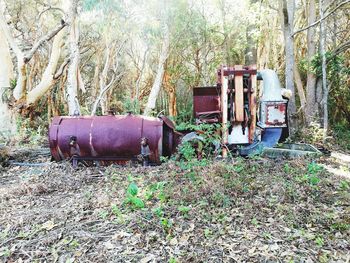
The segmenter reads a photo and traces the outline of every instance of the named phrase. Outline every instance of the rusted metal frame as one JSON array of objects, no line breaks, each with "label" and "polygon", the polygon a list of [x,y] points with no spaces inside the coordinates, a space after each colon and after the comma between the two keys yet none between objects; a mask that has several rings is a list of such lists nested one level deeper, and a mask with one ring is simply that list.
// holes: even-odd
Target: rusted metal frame
[{"label": "rusted metal frame", "polygon": [[204,112],[196,112],[197,115],[210,114],[220,114],[220,111],[208,111]]},{"label": "rusted metal frame", "polygon": [[76,156],[72,156],[72,159],[78,160],[95,161],[127,161],[132,160],[136,161],[137,159],[136,157],[132,158],[128,157],[95,157],[83,157],[75,155]]},{"label": "rusted metal frame", "polygon": [[228,143],[228,129],[227,125],[228,109],[228,92],[227,94],[228,88],[228,77],[224,76],[224,72],[227,68],[223,66],[221,68],[221,84],[222,82],[221,91],[221,101],[222,121],[222,154],[223,158],[227,158],[227,150],[226,146]]},{"label": "rusted metal frame", "polygon": [[[234,71],[235,92],[235,121],[238,122],[243,122],[244,120],[244,101],[243,82],[243,75],[238,75],[237,76],[236,71]],[[242,69],[242,65],[236,65],[235,67],[238,71]]]},{"label": "rusted metal frame", "polygon": [[193,96],[215,96],[215,95],[219,96],[220,94],[220,87],[216,86],[208,86],[204,87],[194,87],[193,90]]},{"label": "rusted metal frame", "polygon": [[249,98],[249,106],[251,119],[250,123],[249,132],[249,142],[253,144],[254,138],[254,136],[256,128],[256,124],[257,104],[257,100],[256,96],[257,88],[257,80],[256,69],[256,65],[251,65],[249,68],[256,72],[254,73],[256,74],[251,74],[249,78],[250,90],[251,92]]},{"label": "rusted metal frame", "polygon": [[[248,77],[253,74],[257,75],[257,70],[255,69],[249,70],[251,69],[247,69],[247,67],[244,67],[244,69],[237,69],[233,67],[230,68],[225,70],[223,74],[224,74],[224,76],[234,75],[235,76],[244,76]],[[221,69],[219,69],[217,73],[217,86],[220,87],[221,85]]]},{"label": "rusted metal frame", "polygon": [[257,70],[247,70],[238,69],[234,70],[227,70],[224,72],[224,76],[234,75],[233,74],[236,76],[256,74],[257,72]]},{"label": "rusted metal frame", "polygon": [[229,102],[228,102],[230,106],[229,117],[228,121],[229,121],[231,125],[234,121],[235,116],[234,113],[234,80],[233,82],[234,76],[232,75],[230,76],[229,77],[229,85],[228,90]]},{"label": "rusted metal frame", "polygon": [[[193,114],[194,118],[198,118],[201,113],[202,115],[202,112],[214,111],[218,111],[218,114],[221,115],[221,94],[220,96],[221,90],[221,88],[217,86],[212,86],[208,87],[195,87],[193,90]],[[221,116],[219,116],[220,118],[221,120]]]},{"label": "rusted metal frame", "polygon": [[[250,88],[244,88],[243,91],[245,93],[251,92]],[[234,88],[229,91],[228,92],[229,94],[232,90],[233,94],[235,92],[235,88]]]},{"label": "rusted metal frame", "polygon": [[49,144],[52,156],[57,160],[61,158],[61,156],[57,148],[58,148],[58,143],[57,138],[59,126],[62,120],[62,118],[60,117],[54,117],[52,123],[51,122],[51,127],[49,130],[49,137],[53,139],[49,140]]},{"label": "rusted metal frame", "polygon": [[199,120],[203,123],[218,123],[219,121],[219,119],[217,118],[200,118]]},{"label": "rusted metal frame", "polygon": [[221,115],[221,111],[210,111],[206,112],[196,112],[196,116],[201,122],[208,123],[218,123]]}]

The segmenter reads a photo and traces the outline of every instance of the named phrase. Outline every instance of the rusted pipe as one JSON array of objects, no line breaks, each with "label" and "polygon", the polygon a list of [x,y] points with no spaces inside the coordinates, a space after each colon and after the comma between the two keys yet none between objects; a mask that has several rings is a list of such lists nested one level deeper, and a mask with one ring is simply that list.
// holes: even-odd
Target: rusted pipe
[{"label": "rusted pipe", "polygon": [[228,129],[227,125],[228,113],[228,76],[224,76],[224,72],[227,68],[223,66],[222,65],[221,72],[221,81],[222,85],[221,90],[221,102],[222,122],[222,146],[223,144],[222,151],[222,155],[224,158],[227,157],[227,150],[226,146],[228,142]]}]

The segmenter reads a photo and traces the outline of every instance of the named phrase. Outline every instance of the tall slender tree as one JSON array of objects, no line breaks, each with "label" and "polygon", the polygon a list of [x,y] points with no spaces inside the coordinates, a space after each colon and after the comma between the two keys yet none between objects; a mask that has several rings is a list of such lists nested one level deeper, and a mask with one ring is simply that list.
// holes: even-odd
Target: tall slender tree
[{"label": "tall slender tree", "polygon": [[320,55],[322,59],[322,77],[323,97],[323,101],[322,99],[323,107],[323,127],[324,131],[323,136],[323,140],[325,141],[327,136],[328,128],[328,89],[327,82],[326,61],[325,47],[326,37],[326,28],[324,18],[324,11],[323,0],[319,0],[320,23]]},{"label": "tall slender tree", "polygon": [[161,89],[164,73],[165,63],[168,56],[169,55],[170,41],[169,25],[167,9],[167,3],[164,3],[164,10],[162,10],[162,12],[163,34],[162,46],[161,51],[159,57],[157,71],[151,90],[150,94],[148,98],[146,106],[144,110],[144,115],[151,115],[156,106],[156,101],[159,93]]},{"label": "tall slender tree", "polygon": [[294,55],[294,39],[293,35],[294,27],[294,22],[295,0],[282,0],[281,6],[282,18],[282,27],[284,36],[285,44],[285,85],[287,89],[291,90],[292,95],[289,101],[288,108],[289,115],[292,128],[296,128],[295,125],[295,119],[294,121],[296,110],[295,94],[294,81],[294,62],[295,64]]},{"label": "tall slender tree", "polygon": [[80,115],[81,112],[78,97],[78,90],[79,84],[82,89],[83,84],[80,73],[79,68],[80,55],[78,43],[79,37],[79,30],[77,14],[78,14],[78,4],[79,0],[70,0],[68,10],[69,35],[69,43],[70,61],[69,70],[68,68],[67,97],[69,115]]},{"label": "tall slender tree", "polygon": [[[316,41],[315,28],[311,26],[307,31],[307,58],[308,62],[307,81],[306,92],[307,96],[307,100],[305,112],[306,116],[306,123],[309,124],[314,121],[317,113],[318,108],[316,102],[316,75],[312,72],[311,67],[311,62],[316,54]],[[307,10],[308,24],[313,24],[316,20],[316,5],[315,0],[309,0],[307,6]]]}]

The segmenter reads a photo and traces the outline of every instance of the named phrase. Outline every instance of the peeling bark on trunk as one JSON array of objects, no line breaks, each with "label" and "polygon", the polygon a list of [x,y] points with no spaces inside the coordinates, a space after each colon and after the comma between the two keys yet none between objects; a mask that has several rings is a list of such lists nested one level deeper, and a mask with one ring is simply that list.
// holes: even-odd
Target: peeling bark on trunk
[{"label": "peeling bark on trunk", "polygon": [[170,88],[168,92],[169,94],[169,116],[173,117],[177,116],[177,112],[176,99],[176,95],[175,88],[173,87],[171,88]]},{"label": "peeling bark on trunk", "polygon": [[173,117],[177,116],[176,97],[176,90],[175,85],[172,84],[171,81],[169,74],[168,75],[166,71],[164,74],[164,85],[166,90],[168,94],[168,106],[169,116]]},{"label": "peeling bark on trunk", "polygon": [[319,115],[318,117],[321,119],[323,114],[322,111],[322,101],[323,91],[322,82],[322,78],[317,78],[316,85],[316,102]]},{"label": "peeling bark on trunk", "polygon": [[323,97],[322,101],[323,105],[323,127],[324,131],[323,136],[323,140],[325,141],[327,136],[328,128],[328,90],[327,83],[326,62],[325,46],[326,38],[326,22],[327,21],[323,20],[324,16],[323,5],[323,0],[319,0],[320,21],[321,19],[320,26],[320,53],[322,60],[322,75]]},{"label": "peeling bark on trunk", "polygon": [[143,77],[144,70],[146,66],[146,64],[148,53],[148,47],[144,52],[142,62],[141,68],[137,79],[136,82],[135,86],[136,86],[135,96],[135,100],[137,101],[139,100],[141,85],[141,81]]},{"label": "peeling bark on trunk", "polygon": [[156,104],[156,102],[159,92],[160,91],[163,78],[164,70],[164,65],[168,56],[169,44],[170,39],[169,32],[169,31],[166,25],[165,27],[165,31],[164,38],[158,64],[157,72],[148,100],[146,107],[144,111],[144,115],[149,116],[155,108]]},{"label": "peeling bark on trunk", "polygon": [[80,107],[78,99],[78,88],[80,79],[78,73],[79,62],[80,58],[78,42],[79,37],[79,33],[77,21],[77,10],[78,0],[71,0],[70,4],[69,13],[69,26],[70,30],[69,37],[69,41],[70,59],[71,63],[68,70],[67,85],[67,98],[69,115],[80,115]]},{"label": "peeling bark on trunk", "polygon": [[[99,88],[99,93],[95,100],[91,112],[91,116],[95,115],[99,105],[103,115],[107,114],[108,110],[110,110],[109,105],[109,92],[113,86],[116,79],[120,77],[120,75],[116,76],[115,71],[119,63],[113,64],[114,60],[114,56],[116,56],[121,51],[122,47],[121,45],[117,51],[116,50],[115,43],[106,43],[105,50],[105,62],[101,73],[99,73],[99,65],[101,62],[99,59],[98,64],[96,67],[94,79]],[[108,72],[113,69],[113,74],[108,83]]]},{"label": "peeling bark on trunk", "polygon": [[[42,44],[50,40],[58,34],[62,34],[62,29],[67,25],[64,21],[60,23],[57,27],[40,38],[27,53],[24,53],[18,46],[11,33],[1,9],[0,16],[0,26],[4,35],[4,39],[6,39],[13,52],[15,53],[17,61],[17,70],[18,74],[17,78],[16,85],[13,92],[13,96],[18,102],[19,100],[25,104],[26,104],[28,83],[27,74],[27,69],[28,63]],[[47,76],[43,74],[43,80],[47,82]],[[41,86],[38,88],[43,89],[43,87]],[[31,104],[33,101],[31,98]]]},{"label": "peeling bark on trunk", "polygon": [[[316,77],[313,73],[308,70],[307,77],[307,86],[306,90],[307,96],[307,101],[305,114],[307,125],[314,121],[318,111],[316,101]],[[314,27],[310,27],[307,31],[307,53],[308,63],[310,64],[312,59],[316,54],[315,31]],[[316,7],[315,0],[310,0],[308,7],[308,24],[313,24],[316,20]]]},{"label": "peeling bark on trunk", "polygon": [[300,99],[301,109],[305,116],[306,99],[305,93],[304,90],[302,81],[300,75],[299,71],[296,65],[294,65],[294,70],[296,86],[297,86],[298,94]]},{"label": "peeling bark on trunk", "polygon": [[[295,99],[294,76],[294,41],[293,34],[294,16],[294,12],[295,4],[294,0],[282,0],[282,4],[281,8],[283,21],[282,22],[282,27],[284,35],[285,45],[285,51],[286,63],[285,72],[286,88],[292,91],[292,95],[289,101],[288,107],[289,119],[291,128],[295,130],[295,118],[296,108]],[[290,131],[293,133],[293,130]]]},{"label": "peeling bark on trunk", "polygon": [[102,112],[103,115],[107,114],[108,108],[108,103],[106,93],[109,88],[112,84],[114,80],[114,78],[107,86],[107,77],[108,71],[110,67],[111,61],[111,54],[112,54],[110,45],[106,43],[106,59],[105,64],[100,77],[100,83],[99,81],[100,90],[100,94],[94,106],[93,114],[94,116],[97,109],[98,104],[100,103],[101,108]]},{"label": "peeling bark on trunk", "polygon": [[51,53],[48,64],[42,76],[42,78],[40,82],[35,88],[28,92],[26,101],[29,105],[36,102],[54,85],[55,81],[55,75],[57,66],[60,56],[62,47],[63,37],[65,33],[62,29],[56,36],[55,35],[53,42],[51,50]]},{"label": "peeling bark on trunk", "polygon": [[0,27],[0,40],[1,38],[0,45],[0,135],[4,134],[10,136],[16,132],[16,124],[12,113],[7,104],[4,100],[4,94],[10,86],[10,81],[13,77],[13,66],[10,54],[10,50],[3,31]]},{"label": "peeling bark on trunk", "polygon": [[26,88],[22,86],[26,84],[26,72],[24,60],[24,55],[22,51],[20,50],[11,33],[6,22],[4,15],[3,16],[2,11],[1,9],[0,16],[0,26],[2,30],[4,36],[12,50],[15,53],[17,61],[18,76],[17,79],[16,86],[13,92],[13,95],[16,100],[19,100],[23,95],[25,89]]},{"label": "peeling bark on trunk", "polygon": [[113,84],[115,79],[115,76],[113,76],[109,83],[106,86],[102,87],[101,85],[99,95],[96,100],[94,104],[91,112],[91,116],[93,116],[95,115],[99,104],[101,104],[101,106],[102,114],[105,115],[106,114],[108,110],[106,105],[108,105],[107,98],[106,94]]},{"label": "peeling bark on trunk", "polygon": [[64,114],[68,114],[69,110],[68,109],[68,104],[66,98],[66,93],[65,89],[67,81],[68,74],[68,70],[66,67],[62,75],[62,78],[60,79],[59,88],[61,97],[60,95],[59,98],[59,104],[62,105],[63,105],[63,110]]},{"label": "peeling bark on trunk", "polygon": [[95,66],[93,81],[93,87],[91,93],[91,94],[93,101],[95,101],[98,95],[99,85],[99,76],[101,64],[101,56],[98,56],[97,58],[97,62]]}]

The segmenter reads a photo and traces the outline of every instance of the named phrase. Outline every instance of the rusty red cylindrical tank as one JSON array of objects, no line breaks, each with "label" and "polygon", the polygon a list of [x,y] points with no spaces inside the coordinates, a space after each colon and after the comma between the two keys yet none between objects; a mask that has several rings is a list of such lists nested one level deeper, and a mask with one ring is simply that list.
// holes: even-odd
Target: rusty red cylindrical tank
[{"label": "rusty red cylindrical tank", "polygon": [[64,116],[54,117],[49,129],[49,143],[52,156],[57,161],[74,158],[79,160],[104,161],[126,161],[134,159],[141,153],[141,148],[140,144],[142,138],[147,138],[149,149],[149,161],[155,163],[160,163],[160,156],[169,156],[174,152],[179,139],[179,134],[175,131],[174,126],[170,120],[165,117],[158,118],[139,116],[129,114],[127,115],[87,116]]}]

